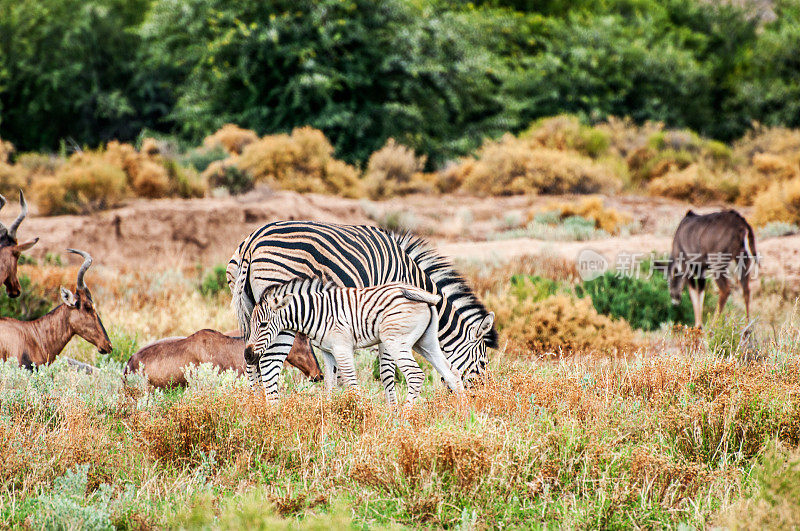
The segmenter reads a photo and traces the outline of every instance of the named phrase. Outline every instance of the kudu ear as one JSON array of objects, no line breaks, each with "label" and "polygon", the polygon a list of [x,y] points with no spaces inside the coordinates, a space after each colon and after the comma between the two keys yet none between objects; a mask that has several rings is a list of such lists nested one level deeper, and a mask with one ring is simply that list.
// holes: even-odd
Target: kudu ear
[{"label": "kudu ear", "polygon": [[72,308],[76,307],[78,301],[76,296],[72,292],[62,286],[60,289],[61,293],[61,298],[64,304]]},{"label": "kudu ear", "polygon": [[17,245],[17,249],[21,252],[26,251],[34,246],[39,240],[39,238],[38,237],[33,240]]},{"label": "kudu ear", "polygon": [[495,316],[494,312],[489,312],[489,314],[483,318],[481,322],[478,325],[476,330],[475,337],[477,339],[484,337],[492,328],[494,321]]}]

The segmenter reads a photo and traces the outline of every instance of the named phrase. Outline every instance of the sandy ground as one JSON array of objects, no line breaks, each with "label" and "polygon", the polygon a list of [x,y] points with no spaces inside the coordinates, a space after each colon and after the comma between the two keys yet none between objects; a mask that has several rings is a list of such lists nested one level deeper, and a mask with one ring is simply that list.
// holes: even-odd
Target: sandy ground
[{"label": "sandy ground", "polygon": [[[575,201],[577,196],[480,198],[464,196],[413,196],[377,202],[277,191],[261,188],[242,196],[188,200],[172,199],[150,201],[136,200],[121,208],[87,216],[30,217],[20,226],[19,235],[22,241],[37,236],[41,239],[30,253],[40,260],[48,253],[63,253],[67,247],[89,250],[100,267],[163,269],[224,263],[241,240],[253,230],[268,222],[286,219],[308,219],[328,222],[357,224],[398,223],[430,238],[443,254],[454,259],[494,261],[544,253],[574,259],[587,248],[603,255],[611,268],[619,260],[634,254],[669,251],[672,231],[691,205],[677,201],[641,196],[613,196],[604,198],[606,205],[627,213],[639,223],[641,233],[630,236],[578,242],[545,241],[527,238],[493,240],[489,238],[534,210],[542,209],[555,202]],[[800,235],[758,241],[757,246],[762,258],[761,274],[791,283],[800,282]],[[17,212],[17,205],[9,204],[3,209],[2,218],[8,225]],[[726,206],[716,205],[693,209],[699,212],[712,211]],[[746,217],[748,209],[739,209]]]}]

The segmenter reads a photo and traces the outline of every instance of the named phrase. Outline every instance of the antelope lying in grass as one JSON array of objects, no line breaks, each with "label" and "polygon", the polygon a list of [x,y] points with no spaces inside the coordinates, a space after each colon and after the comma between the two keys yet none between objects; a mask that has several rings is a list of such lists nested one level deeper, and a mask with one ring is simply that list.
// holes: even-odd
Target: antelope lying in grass
[{"label": "antelope lying in grass", "polygon": [[[18,244],[16,232],[19,226],[28,213],[27,205],[21,190],[20,193],[20,204],[22,209],[19,215],[12,224],[8,228],[0,222],[0,284],[4,285],[9,297],[14,298],[19,297],[21,289],[17,274],[17,266],[19,258],[22,252],[27,250],[37,243],[38,238],[22,244]],[[6,199],[0,194],[0,210],[7,203]]]},{"label": "antelope lying in grass", "polygon": [[61,298],[63,303],[44,316],[34,321],[24,322],[8,318],[0,318],[0,360],[16,359],[19,364],[27,368],[52,363],[74,335],[78,335],[96,346],[101,353],[109,353],[112,349],[112,345],[94,306],[90,292],[84,281],[84,275],[93,262],[89,253],[69,249],[69,251],[82,256],[84,261],[77,275],[77,288],[74,294],[61,286]]},{"label": "antelope lying in grass", "polygon": [[[177,337],[162,339],[144,347],[132,355],[125,368],[124,375],[140,372],[143,368],[149,383],[156,388],[183,386],[187,384],[184,372],[186,368],[203,363],[210,363],[222,370],[234,370],[242,376],[245,372],[244,350],[245,346],[244,338],[238,337],[238,330],[224,334],[210,329],[203,329],[187,337]],[[292,348],[286,361],[300,370],[307,377],[315,382],[322,380],[322,374],[314,354],[302,348]]]},{"label": "antelope lying in grass", "polygon": [[344,384],[354,388],[357,384],[353,349],[379,345],[381,376],[389,403],[393,405],[396,401],[392,385],[391,391],[387,381],[394,378],[394,361],[400,369],[408,384],[407,402],[414,402],[419,396],[424,376],[412,353],[413,347],[432,364],[453,392],[463,391],[463,382],[441,351],[438,338],[438,313],[435,306],[440,300],[441,296],[407,284],[398,282],[364,288],[342,288],[317,278],[292,280],[266,291],[253,311],[250,324],[250,334],[245,351],[245,358],[248,364],[256,364],[282,331],[287,330],[304,334],[325,353],[325,389],[330,390],[334,383],[334,367],[338,368],[338,376]]}]

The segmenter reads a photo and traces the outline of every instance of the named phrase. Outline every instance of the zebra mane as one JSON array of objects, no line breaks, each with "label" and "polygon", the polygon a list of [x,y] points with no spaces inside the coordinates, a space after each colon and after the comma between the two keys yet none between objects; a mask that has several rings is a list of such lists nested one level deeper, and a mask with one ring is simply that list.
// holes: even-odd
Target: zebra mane
[{"label": "zebra mane", "polygon": [[334,289],[338,286],[328,279],[317,277],[296,277],[286,281],[275,285],[265,290],[262,296],[262,300],[268,296],[280,294],[297,293],[309,293],[326,292]]},{"label": "zebra mane", "polygon": [[[470,310],[477,315],[479,320],[488,315],[488,311],[476,296],[462,275],[457,272],[450,261],[436,252],[426,240],[413,234],[409,230],[401,233],[393,232],[387,232],[419,267],[427,274],[443,296],[458,310],[465,311]],[[485,345],[492,348],[498,348],[498,337],[494,325],[484,337]]]}]

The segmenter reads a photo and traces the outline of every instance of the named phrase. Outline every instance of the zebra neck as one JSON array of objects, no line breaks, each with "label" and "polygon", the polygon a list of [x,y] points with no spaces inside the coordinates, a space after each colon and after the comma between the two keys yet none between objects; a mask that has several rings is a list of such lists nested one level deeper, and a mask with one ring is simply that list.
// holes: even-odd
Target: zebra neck
[{"label": "zebra neck", "polygon": [[288,328],[295,332],[299,332],[308,336],[311,340],[320,341],[326,336],[330,328],[330,320],[331,310],[327,300],[321,297],[314,296],[303,301],[303,305],[296,308],[289,323]]}]

